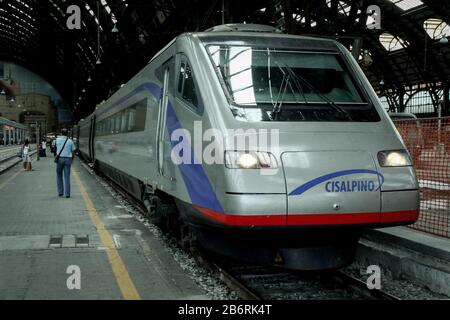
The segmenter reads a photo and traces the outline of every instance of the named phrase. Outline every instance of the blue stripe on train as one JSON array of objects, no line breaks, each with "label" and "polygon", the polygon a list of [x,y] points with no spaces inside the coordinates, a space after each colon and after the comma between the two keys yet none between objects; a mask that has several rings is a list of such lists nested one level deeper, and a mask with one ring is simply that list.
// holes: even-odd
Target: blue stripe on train
[{"label": "blue stripe on train", "polygon": [[[205,208],[220,212],[224,211],[203,168],[201,164],[195,164],[197,162],[192,162],[193,164],[184,164],[178,165],[179,169],[188,192],[191,199],[192,204]],[[161,97],[161,89],[157,84],[147,82],[140,85],[132,91],[112,104],[110,108],[115,107],[123,103],[132,97],[142,92],[146,91],[155,96],[158,101]],[[167,117],[166,124],[170,138],[173,132],[178,129],[183,129],[171,102],[169,100],[167,111]],[[192,158],[196,157],[192,146],[190,145]],[[172,148],[178,143],[175,141],[171,141]]]},{"label": "blue stripe on train", "polygon": [[[192,202],[195,205],[216,211],[222,212],[224,211],[203,168],[201,164],[195,164],[198,162],[193,160],[196,158],[192,145],[188,145],[191,149],[192,160],[190,164],[183,164],[178,165]],[[178,129],[183,129],[177,117],[174,109],[171,103],[169,101],[167,111],[167,118],[166,122],[170,137],[174,131]],[[177,141],[171,141],[172,148],[177,145]]]}]

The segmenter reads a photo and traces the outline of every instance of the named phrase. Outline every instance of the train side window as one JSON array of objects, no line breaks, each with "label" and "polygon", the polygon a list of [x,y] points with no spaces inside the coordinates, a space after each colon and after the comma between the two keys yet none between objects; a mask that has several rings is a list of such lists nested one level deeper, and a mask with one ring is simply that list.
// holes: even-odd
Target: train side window
[{"label": "train side window", "polygon": [[123,133],[127,132],[128,124],[128,110],[123,110],[121,113],[121,125],[120,132]]},{"label": "train side window", "polygon": [[131,107],[127,110],[129,111],[128,118],[128,132],[133,132],[134,130],[134,126],[136,114],[136,111],[134,107]]},{"label": "train side window", "polygon": [[145,129],[146,118],[147,104],[147,99],[141,101],[135,105],[136,110],[135,121],[134,131],[144,131]]},{"label": "train side window", "polygon": [[180,72],[178,84],[178,93],[182,94],[183,90],[183,87],[185,75],[186,66],[184,62],[181,62],[180,67]]},{"label": "train side window", "polygon": [[197,91],[194,79],[191,68],[188,62],[182,61],[180,65],[180,72],[178,82],[178,93],[181,98],[187,102],[193,107],[198,108],[198,100]]},{"label": "train side window", "polygon": [[114,114],[111,118],[112,122],[111,130],[111,134],[115,134],[116,132],[116,118],[117,118]]},{"label": "train side window", "polygon": [[121,125],[121,115],[119,112],[117,115],[116,113],[115,120],[115,132],[116,134],[120,133]]},{"label": "train side window", "polygon": [[184,99],[196,107],[198,106],[198,101],[197,96],[196,89],[190,66],[186,64],[186,67],[184,79],[183,94],[182,95],[183,99]]}]

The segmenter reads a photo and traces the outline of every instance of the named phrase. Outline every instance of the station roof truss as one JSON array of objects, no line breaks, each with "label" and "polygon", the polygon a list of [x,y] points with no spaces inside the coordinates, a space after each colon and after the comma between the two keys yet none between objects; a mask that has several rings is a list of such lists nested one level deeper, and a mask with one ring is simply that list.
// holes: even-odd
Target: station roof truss
[{"label": "station roof truss", "polygon": [[[448,81],[450,73],[450,41],[450,1],[415,0],[184,0],[0,0],[0,59],[17,63],[41,75],[53,85],[73,108],[78,118],[84,117],[94,109],[95,105],[109,96],[148,63],[151,57],[173,38],[183,32],[204,30],[223,23],[257,23],[275,26],[289,33],[320,36],[337,39],[349,48],[361,61],[361,65],[375,89],[381,91],[400,92],[415,86],[425,84],[431,89]],[[70,30],[67,26],[67,8],[71,5],[78,5],[81,10],[81,30]],[[378,16],[367,8],[373,4],[380,8],[381,29],[369,29]]]}]

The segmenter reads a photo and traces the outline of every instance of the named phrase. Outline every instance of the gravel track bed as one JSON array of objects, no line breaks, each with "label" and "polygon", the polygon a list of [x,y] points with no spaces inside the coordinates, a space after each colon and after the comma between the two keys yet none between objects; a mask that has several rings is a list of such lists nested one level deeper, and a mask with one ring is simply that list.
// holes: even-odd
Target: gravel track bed
[{"label": "gravel track bed", "polygon": [[[403,300],[434,300],[449,299],[448,297],[431,291],[425,286],[414,283],[407,279],[396,279],[387,271],[382,271],[381,280],[381,290],[382,290]],[[357,262],[343,269],[345,272],[365,282],[369,276],[366,272],[368,266],[362,266],[360,263]]]}]

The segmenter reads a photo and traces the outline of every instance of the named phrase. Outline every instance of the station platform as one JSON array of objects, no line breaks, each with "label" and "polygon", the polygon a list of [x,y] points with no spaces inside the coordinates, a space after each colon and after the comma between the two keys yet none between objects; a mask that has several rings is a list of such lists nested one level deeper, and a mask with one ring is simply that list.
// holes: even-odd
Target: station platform
[{"label": "station platform", "polygon": [[24,172],[20,164],[0,175],[0,299],[61,299],[65,300],[78,299],[86,300],[97,299],[169,299],[198,300],[207,298],[191,277],[184,271],[156,236],[140,222],[133,218],[95,179],[82,165],[79,160],[75,160],[72,169],[72,190],[70,199],[58,197],[56,186],[56,167],[51,156],[33,162],[33,172]]},{"label": "station platform", "polygon": [[450,297],[450,239],[434,235],[410,228],[406,227],[392,227],[388,228],[367,231],[360,240],[357,250],[357,261],[363,265],[378,265],[389,272],[391,276],[397,279],[409,279],[416,283],[426,287],[433,292]]}]

